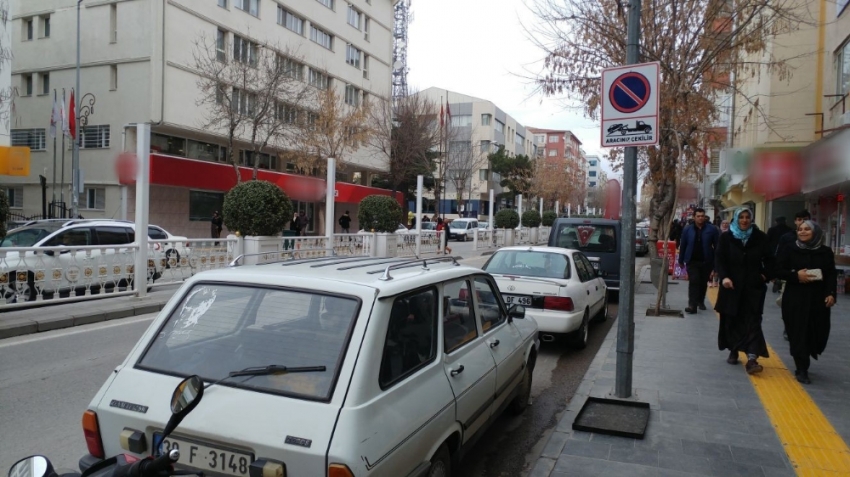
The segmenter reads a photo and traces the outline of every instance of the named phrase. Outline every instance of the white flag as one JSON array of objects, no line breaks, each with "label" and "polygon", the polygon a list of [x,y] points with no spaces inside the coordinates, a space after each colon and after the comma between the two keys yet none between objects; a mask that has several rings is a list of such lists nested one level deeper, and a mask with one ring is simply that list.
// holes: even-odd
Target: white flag
[{"label": "white flag", "polygon": [[62,120],[59,104],[56,91],[54,89],[54,98],[53,105],[50,122],[50,126],[49,133],[51,138],[56,138],[57,126]]},{"label": "white flag", "polygon": [[65,136],[70,136],[70,132],[68,124],[65,108],[65,93],[63,88],[63,98],[60,104],[60,117],[61,127],[62,131]]}]

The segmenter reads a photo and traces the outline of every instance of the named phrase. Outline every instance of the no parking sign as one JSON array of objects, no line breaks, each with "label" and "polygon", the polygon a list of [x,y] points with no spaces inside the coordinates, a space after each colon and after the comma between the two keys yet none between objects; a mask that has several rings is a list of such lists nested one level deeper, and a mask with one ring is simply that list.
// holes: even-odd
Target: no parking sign
[{"label": "no parking sign", "polygon": [[653,62],[606,69],[602,74],[602,115],[602,135],[601,146],[606,147],[620,147],[658,144],[659,75],[659,63]]}]

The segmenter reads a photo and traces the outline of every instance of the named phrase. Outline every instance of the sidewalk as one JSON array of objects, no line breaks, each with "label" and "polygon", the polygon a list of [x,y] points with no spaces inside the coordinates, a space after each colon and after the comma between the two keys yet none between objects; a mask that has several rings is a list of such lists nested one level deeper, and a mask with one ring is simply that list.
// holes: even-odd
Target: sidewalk
[{"label": "sidewalk", "polygon": [[[159,312],[179,288],[181,283],[154,288],[144,299],[131,296],[122,296],[73,302],[64,302],[37,307],[11,311],[0,313],[0,339],[70,327]],[[479,267],[490,257],[481,257],[486,250],[463,252],[464,257],[459,257],[459,262]]]},{"label": "sidewalk", "polygon": [[[850,394],[850,322],[850,297],[840,296],[832,314],[832,331],[826,352],[810,369],[813,384],[804,387],[795,381],[787,342],[782,339],[782,326],[779,307],[773,302],[778,295],[768,293],[764,319],[765,336],[772,349],[770,360],[759,360],[766,368],[760,375],[749,377],[741,365],[731,366],[724,362],[729,353],[717,349],[718,318],[711,309],[681,318],[645,316],[645,311],[655,299],[655,287],[641,282],[635,296],[635,349],[633,375],[634,399],[651,404],[650,420],[644,440],[639,440],[571,430],[573,421],[588,396],[611,398],[615,377],[617,325],[613,326],[528,477],[603,476],[747,476],[850,475],[850,408],[845,401]],[[687,281],[670,287],[668,302],[673,309],[683,309],[687,304]],[[649,267],[642,269],[641,281],[648,281]],[[709,289],[712,301],[717,289]],[[782,363],[791,363],[791,372]]]}]

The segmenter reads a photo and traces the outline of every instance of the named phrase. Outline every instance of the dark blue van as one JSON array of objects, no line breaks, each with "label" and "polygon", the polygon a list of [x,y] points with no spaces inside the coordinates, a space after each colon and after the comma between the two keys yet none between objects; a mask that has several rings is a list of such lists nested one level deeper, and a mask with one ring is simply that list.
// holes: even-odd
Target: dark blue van
[{"label": "dark blue van", "polygon": [[619,220],[592,218],[559,218],[553,223],[548,242],[548,246],[579,250],[587,256],[594,268],[604,280],[609,291],[618,292],[620,287],[620,272],[621,246],[620,242],[621,224]]}]

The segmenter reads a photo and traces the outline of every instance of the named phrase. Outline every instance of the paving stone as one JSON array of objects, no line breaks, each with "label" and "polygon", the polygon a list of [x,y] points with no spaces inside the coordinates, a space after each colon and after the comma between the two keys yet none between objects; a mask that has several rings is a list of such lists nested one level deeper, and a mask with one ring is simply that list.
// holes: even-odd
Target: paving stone
[{"label": "paving stone", "polygon": [[567,440],[563,449],[562,450],[562,454],[588,457],[600,459],[607,459],[611,448],[610,444],[604,443],[596,443],[589,441],[571,440]]},{"label": "paving stone", "polygon": [[742,448],[751,449],[758,449],[777,452],[784,453],[784,449],[778,438],[774,435],[755,436],[750,434],[735,432],[712,432],[706,434],[706,441],[716,443],[734,445]]},{"label": "paving stone", "polygon": [[680,454],[671,454],[659,452],[659,467],[667,469],[699,475],[713,475],[713,471],[709,459],[705,457],[693,456],[689,456],[685,458]]},{"label": "paving stone", "polygon": [[683,453],[689,455],[717,458],[719,460],[725,459],[731,461],[732,459],[732,455],[730,447],[728,444],[724,444],[701,442],[684,439],[682,441],[683,449]]},{"label": "paving stone", "polygon": [[736,462],[723,458],[718,458],[708,457],[712,467],[712,475],[720,477],[756,477],[770,475],[765,473],[761,466]]},{"label": "paving stone", "polygon": [[681,412],[690,412],[697,413],[699,410],[699,405],[695,402],[685,402],[673,401],[661,399],[660,404],[660,408],[662,411]]},{"label": "paving stone", "polygon": [[698,441],[705,441],[705,430],[697,427],[691,427],[665,423],[662,416],[662,422],[656,423],[651,421],[646,432],[654,436],[678,438],[683,439],[688,439]]},{"label": "paving stone", "polygon": [[787,462],[784,453],[747,448],[735,445],[732,445],[731,448],[734,461],[742,463],[757,465],[764,467],[787,468]]},{"label": "paving stone", "polygon": [[556,460],[547,458],[539,458],[535,464],[532,470],[528,475],[528,477],[549,477],[551,472],[555,466]]},{"label": "paving stone", "polygon": [[567,440],[569,440],[569,434],[561,432],[553,432],[550,436],[540,456],[556,459],[560,454]]},{"label": "paving stone", "polygon": [[641,440],[636,440],[635,445],[635,449],[650,449],[658,451],[661,454],[665,454],[682,455],[682,446],[680,438],[653,435]]},{"label": "paving stone", "polygon": [[41,332],[71,327],[74,326],[74,316],[47,316],[38,320],[37,319],[38,327],[37,331]]},{"label": "paving stone", "polygon": [[605,444],[609,444],[613,448],[634,448],[635,446],[636,439],[632,438],[609,435],[597,433],[592,433],[590,441],[594,443]]},{"label": "paving stone", "polygon": [[609,456],[609,460],[627,463],[651,466],[658,466],[659,458],[659,453],[657,450],[640,448],[628,448],[612,446]]}]

